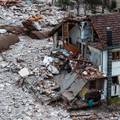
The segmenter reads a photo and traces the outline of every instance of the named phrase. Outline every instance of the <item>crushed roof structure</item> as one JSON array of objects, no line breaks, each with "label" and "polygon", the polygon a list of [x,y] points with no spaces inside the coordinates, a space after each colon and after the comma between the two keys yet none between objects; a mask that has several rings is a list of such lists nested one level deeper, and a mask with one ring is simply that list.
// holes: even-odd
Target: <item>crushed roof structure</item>
[{"label": "crushed roof structure", "polygon": [[[62,92],[61,90],[63,96],[66,98],[68,99],[66,100],[72,101],[76,96],[83,88],[87,83],[87,81],[82,79],[78,79],[76,75],[76,73],[72,73],[74,74],[69,74],[69,78],[67,75],[68,79],[64,79],[62,85],[61,83],[61,88]],[[70,83],[67,82],[68,80],[69,82]],[[69,84],[66,84],[67,83]]]},{"label": "crushed roof structure", "polygon": [[67,22],[74,23],[79,23],[82,18],[83,17],[67,17],[69,16],[66,17],[58,24],[54,27],[50,33],[51,36],[57,32],[61,27],[62,29],[62,25]]},{"label": "crushed roof structure", "polygon": [[101,15],[96,15],[84,17],[75,17],[71,18],[69,17],[65,18],[62,22],[55,26],[51,32],[51,36],[52,35],[57,31],[59,30],[63,23],[67,22],[71,22],[78,23],[81,21],[85,20],[89,20],[90,21],[92,26],[93,26],[93,28],[97,34],[99,39],[99,41],[97,42],[93,42],[91,43],[90,41],[89,45],[91,45],[99,49],[104,49],[108,47],[107,44],[107,31],[106,33],[107,27],[110,27],[112,31],[112,40],[113,46],[120,44],[120,35],[117,33],[120,33],[120,13],[114,12],[116,13],[112,13]]}]

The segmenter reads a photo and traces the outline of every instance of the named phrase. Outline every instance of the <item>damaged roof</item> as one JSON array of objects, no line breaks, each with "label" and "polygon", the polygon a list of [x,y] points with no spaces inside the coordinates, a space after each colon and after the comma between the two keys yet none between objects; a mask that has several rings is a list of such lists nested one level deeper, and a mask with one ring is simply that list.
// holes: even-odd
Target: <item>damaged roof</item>
[{"label": "damaged roof", "polygon": [[113,14],[102,15],[90,16],[89,18],[91,21],[91,25],[92,23],[93,27],[98,35],[98,36],[100,40],[100,42],[94,43],[94,46],[99,49],[103,49],[107,47],[107,38],[106,29],[107,27],[111,27],[112,31],[112,40],[113,46],[120,44],[120,34],[117,33],[120,33],[120,13],[111,13]]},{"label": "damaged roof", "polygon": [[59,29],[62,29],[62,26],[63,24],[68,22],[71,23],[76,24],[74,23],[79,23],[81,19],[80,17],[76,18],[78,17],[65,17],[62,22],[58,24],[54,27],[50,33],[50,36],[54,35]]}]

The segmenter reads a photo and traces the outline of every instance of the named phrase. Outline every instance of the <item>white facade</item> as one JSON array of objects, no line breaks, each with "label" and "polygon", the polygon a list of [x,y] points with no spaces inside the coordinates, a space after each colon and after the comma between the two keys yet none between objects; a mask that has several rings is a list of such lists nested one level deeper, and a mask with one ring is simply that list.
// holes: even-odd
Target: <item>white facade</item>
[{"label": "white facade", "polygon": [[[112,61],[112,76],[119,76],[120,74],[120,61]],[[102,68],[102,72],[105,74],[107,74],[107,51],[103,51],[103,58],[102,62],[103,60]]]},{"label": "white facade", "polygon": [[69,37],[70,36],[72,40],[73,45],[74,44],[77,44],[77,42],[80,42],[80,29],[78,25],[75,26],[71,29]]},{"label": "white facade", "polygon": [[[112,61],[112,76],[118,76],[118,80],[120,81],[119,79],[120,73],[120,61]],[[106,76],[107,74],[107,51],[103,51],[102,54],[102,71]],[[120,96],[120,82],[117,84],[112,84],[111,92],[111,96]],[[106,89],[104,94],[106,95]]]},{"label": "white facade", "polygon": [[[105,76],[107,76],[107,50],[103,51],[101,51],[95,48],[91,47],[89,47],[91,53],[89,57],[90,57],[91,62],[93,62],[93,64],[97,65],[100,71],[104,73]],[[118,84],[112,84],[111,93],[112,96],[120,96],[120,76],[119,78],[120,74],[120,61],[112,61],[112,77],[117,76],[118,78],[118,82],[119,80]],[[103,93],[102,95],[102,99],[106,98],[107,94],[107,80],[105,80]]]}]

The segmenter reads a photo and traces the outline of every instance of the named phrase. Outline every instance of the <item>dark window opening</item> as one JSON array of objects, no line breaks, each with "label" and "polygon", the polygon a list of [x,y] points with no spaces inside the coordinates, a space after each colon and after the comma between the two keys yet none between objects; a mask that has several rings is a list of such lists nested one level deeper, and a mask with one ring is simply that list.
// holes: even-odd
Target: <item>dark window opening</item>
[{"label": "dark window opening", "polygon": [[112,83],[115,84],[119,84],[118,77],[117,76],[112,78]]},{"label": "dark window opening", "polygon": [[99,38],[95,30],[93,32],[93,41],[95,42],[99,42]]},{"label": "dark window opening", "polygon": [[96,81],[90,81],[89,84],[89,89],[96,89]]},{"label": "dark window opening", "polygon": [[117,52],[112,52],[112,60],[120,60],[120,51],[115,51]]},{"label": "dark window opening", "polygon": [[72,44],[72,39],[73,38],[69,37],[69,43]]}]

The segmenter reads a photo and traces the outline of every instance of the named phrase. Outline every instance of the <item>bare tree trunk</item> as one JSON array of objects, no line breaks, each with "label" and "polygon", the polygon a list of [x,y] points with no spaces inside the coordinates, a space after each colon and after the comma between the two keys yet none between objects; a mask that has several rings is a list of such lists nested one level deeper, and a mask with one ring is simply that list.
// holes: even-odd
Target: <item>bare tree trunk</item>
[{"label": "bare tree trunk", "polygon": [[80,5],[78,3],[76,10],[77,8],[77,16],[81,15],[80,14]]},{"label": "bare tree trunk", "polygon": [[106,1],[105,3],[105,0],[102,0],[102,13],[104,13],[105,5]]},{"label": "bare tree trunk", "polygon": [[86,17],[87,14],[86,9],[87,11],[87,6],[84,2],[83,6],[84,4],[84,14]]}]

